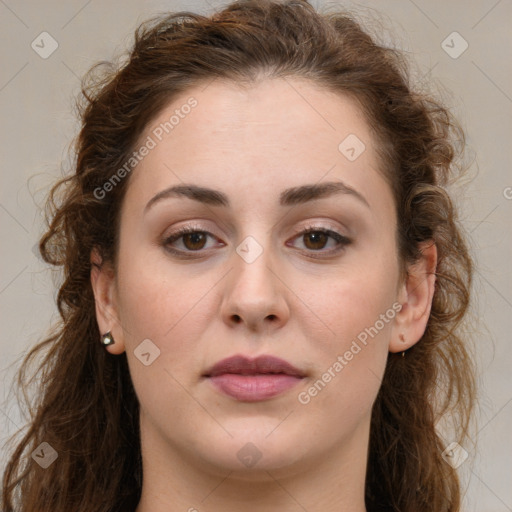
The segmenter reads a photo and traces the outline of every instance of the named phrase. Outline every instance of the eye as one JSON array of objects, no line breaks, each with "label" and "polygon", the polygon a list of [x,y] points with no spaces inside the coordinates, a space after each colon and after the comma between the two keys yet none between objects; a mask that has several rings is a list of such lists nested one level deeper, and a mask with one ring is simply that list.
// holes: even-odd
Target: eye
[{"label": "eye", "polygon": [[[349,238],[335,231],[321,227],[309,226],[297,234],[294,239],[301,237],[304,242],[305,250],[316,252],[329,253],[337,252],[352,242]],[[328,243],[329,239],[334,240],[334,249],[324,251],[322,250]]]},{"label": "eye", "polygon": [[[294,240],[300,237],[305,241],[303,250],[309,253],[333,254],[341,250],[353,241],[337,232],[323,227],[315,226],[309,226],[295,235],[293,239]],[[199,253],[206,247],[208,237],[215,238],[213,234],[200,228],[200,226],[185,226],[171,234],[164,240],[163,244],[166,250],[179,257],[187,257],[195,252]],[[334,241],[334,248],[327,250],[323,250],[330,240]],[[171,246],[177,241],[181,241],[182,247],[177,249]]]},{"label": "eye", "polygon": [[[165,239],[164,244],[167,249],[174,254],[180,255],[185,252],[198,252],[205,248],[207,237],[213,237],[213,235],[207,231],[202,230],[194,226],[187,226],[178,230]],[[170,245],[179,240],[182,239],[182,244],[185,250],[171,248]]]}]

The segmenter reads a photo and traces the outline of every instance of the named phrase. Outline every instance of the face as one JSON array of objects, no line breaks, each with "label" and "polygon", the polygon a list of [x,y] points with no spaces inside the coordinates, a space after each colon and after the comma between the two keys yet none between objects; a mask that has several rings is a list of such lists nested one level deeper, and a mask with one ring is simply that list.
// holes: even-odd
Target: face
[{"label": "face", "polygon": [[[121,212],[118,266],[108,286],[107,301],[98,316],[101,329],[112,330],[117,343],[108,348],[114,355],[126,350],[131,375],[140,404],[143,448],[166,460],[180,460],[213,472],[230,470],[252,478],[259,470],[292,473],[349,451],[366,450],[372,404],[376,398],[392,340],[398,337],[399,305],[408,299],[399,279],[394,201],[390,187],[382,176],[374,139],[356,103],[301,79],[267,80],[246,89],[218,80],[185,92],[156,117],[139,140],[149,148],[132,173]],[[270,355],[290,363],[299,375],[269,375],[269,362],[263,362],[250,377],[225,368],[215,378],[209,370],[218,362],[235,354],[250,359]],[[209,194],[191,193],[192,187],[213,190]],[[169,189],[189,185],[180,193]],[[191,229],[192,233],[179,234],[181,228]]]}]

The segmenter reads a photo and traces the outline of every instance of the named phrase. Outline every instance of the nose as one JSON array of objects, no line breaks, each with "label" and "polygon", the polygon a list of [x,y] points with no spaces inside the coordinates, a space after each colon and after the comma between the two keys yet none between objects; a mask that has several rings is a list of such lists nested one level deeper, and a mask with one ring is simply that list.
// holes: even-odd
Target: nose
[{"label": "nose", "polygon": [[262,249],[264,250],[254,260],[241,250],[244,246],[239,246],[239,251],[233,253],[233,263],[232,270],[227,274],[221,311],[223,321],[231,327],[245,328],[252,332],[265,332],[269,329],[277,329],[285,325],[289,317],[289,309],[286,298],[289,289],[282,271],[271,256],[271,250],[261,247],[261,249],[254,247],[254,240],[249,252],[257,249],[257,254]]}]

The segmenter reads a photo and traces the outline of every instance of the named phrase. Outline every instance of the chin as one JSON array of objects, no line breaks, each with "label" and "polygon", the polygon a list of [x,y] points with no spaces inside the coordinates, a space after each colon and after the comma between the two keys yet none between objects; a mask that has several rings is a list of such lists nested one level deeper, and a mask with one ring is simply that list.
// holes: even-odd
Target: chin
[{"label": "chin", "polygon": [[[219,433],[221,437],[211,438],[196,453],[206,462],[218,470],[234,472],[231,476],[244,480],[265,481],[272,477],[267,473],[284,469],[286,475],[290,477],[290,470],[299,463],[304,464],[304,456],[307,449],[306,443],[312,438],[303,436],[297,437],[277,421],[254,419],[260,423],[260,428],[237,428],[226,426],[226,430],[232,434],[232,438],[225,432]],[[306,428],[301,432],[307,432]]]}]

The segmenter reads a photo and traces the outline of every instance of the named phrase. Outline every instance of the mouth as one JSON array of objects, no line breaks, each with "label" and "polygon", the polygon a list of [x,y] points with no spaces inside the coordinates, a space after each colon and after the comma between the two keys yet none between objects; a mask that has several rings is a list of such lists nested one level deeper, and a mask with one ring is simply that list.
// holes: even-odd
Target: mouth
[{"label": "mouth", "polygon": [[266,400],[281,394],[298,384],[307,375],[303,372],[284,360],[276,357],[263,355],[253,359],[240,355],[236,355],[218,362],[203,375],[211,382],[218,391],[238,401],[253,402]]}]

